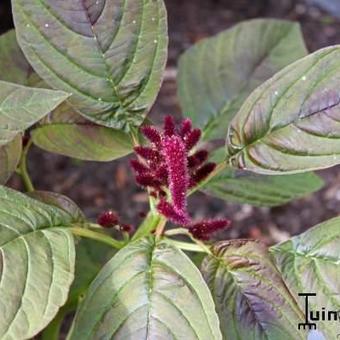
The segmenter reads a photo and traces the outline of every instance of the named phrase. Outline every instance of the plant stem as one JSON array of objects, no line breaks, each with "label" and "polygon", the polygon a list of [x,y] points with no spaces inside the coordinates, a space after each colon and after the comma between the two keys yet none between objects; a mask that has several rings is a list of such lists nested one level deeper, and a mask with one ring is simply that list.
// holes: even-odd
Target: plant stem
[{"label": "plant stem", "polygon": [[114,239],[107,235],[94,231],[84,228],[76,227],[72,227],[71,230],[74,235],[83,237],[98,241],[106,244],[114,248],[119,249],[123,248],[125,246],[125,242],[119,241]]},{"label": "plant stem", "polygon": [[201,182],[195,187],[190,191],[189,190],[188,196],[199,190],[202,187],[208,183],[213,177],[217,175],[225,169],[227,168],[227,164],[226,161],[222,161],[224,162],[219,163],[216,167],[209,175],[206,179]]},{"label": "plant stem", "polygon": [[132,238],[133,241],[148,235],[156,229],[160,222],[161,218],[160,214],[155,214],[151,212],[150,212],[145,219],[142,224],[141,224]]},{"label": "plant stem", "polygon": [[167,238],[167,242],[176,247],[186,251],[195,252],[202,252],[206,253],[206,249],[205,251],[203,248],[196,244],[184,242],[168,239]]},{"label": "plant stem", "polygon": [[183,235],[189,237],[195,244],[201,248],[201,251],[203,251],[209,254],[211,254],[211,252],[208,246],[206,245],[201,241],[196,239],[191,235],[189,231],[183,228],[175,228],[177,229],[168,230],[165,234],[166,236],[170,236]]},{"label": "plant stem", "polygon": [[160,220],[156,228],[155,234],[157,239],[158,239],[163,235],[164,231],[167,221],[166,217],[160,216]]},{"label": "plant stem", "polygon": [[31,192],[35,190],[28,172],[27,165],[27,156],[30,148],[32,144],[32,140],[29,140],[27,144],[23,149],[21,157],[18,168],[18,172],[20,175],[22,179],[24,185],[27,192]]}]

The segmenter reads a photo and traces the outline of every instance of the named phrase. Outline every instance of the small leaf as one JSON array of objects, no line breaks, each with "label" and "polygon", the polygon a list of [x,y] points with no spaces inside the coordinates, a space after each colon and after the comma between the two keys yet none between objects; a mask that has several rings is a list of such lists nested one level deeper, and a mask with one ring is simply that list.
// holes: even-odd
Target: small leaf
[{"label": "small leaf", "polygon": [[[340,254],[339,250],[340,244],[340,218],[334,218],[318,225],[310,229],[304,233],[276,246],[272,247],[270,250],[274,256],[278,267],[281,272],[286,284],[304,310],[305,304],[305,298],[298,296],[298,293],[317,293],[316,297],[309,297],[310,310],[319,311],[324,307],[326,311],[340,311]],[[333,339],[335,334],[339,334],[339,321],[330,320],[332,321],[320,321],[316,323],[327,335],[326,339]]]},{"label": "small leaf", "polygon": [[11,175],[16,169],[20,160],[22,149],[22,137],[20,133],[9,143],[0,147],[0,184],[5,184]]},{"label": "small leaf", "polygon": [[0,146],[5,145],[16,137],[18,133],[22,132],[34,124],[68,98],[69,95],[66,92],[26,87],[6,82],[0,81]]},{"label": "small leaf", "polygon": [[303,319],[303,315],[296,302],[286,287],[267,250],[266,246],[256,241],[244,240],[233,240],[218,243],[212,249],[212,254],[205,259],[202,265],[203,275],[212,293],[220,320],[223,336],[227,339],[254,339],[258,340],[265,339],[281,340],[294,339],[305,339],[305,333],[298,330],[298,322]]},{"label": "small leaf", "polygon": [[51,206],[54,206],[68,213],[74,217],[78,221],[85,221],[85,217],[83,213],[79,207],[69,198],[63,195],[57,193],[45,191],[34,191],[26,194],[27,196]]},{"label": "small leaf", "polygon": [[0,78],[1,80],[27,86],[32,85],[30,80],[34,77],[34,70],[27,61],[17,42],[15,32],[14,30],[11,30],[6,33],[0,36],[0,53],[1,57],[0,62],[0,70],[4,70],[0,74]]},{"label": "small leaf", "polygon": [[64,103],[48,117],[41,122],[40,126],[31,132],[32,139],[35,145],[47,151],[78,159],[90,161],[110,161],[127,155],[132,152],[133,147],[130,135],[121,131],[96,125],[86,120],[79,115],[66,103]]},{"label": "small leaf", "polygon": [[218,175],[213,178],[203,187],[203,191],[208,194],[227,201],[244,204],[244,203],[256,206],[263,206],[272,207],[282,205],[291,201],[308,195],[322,188],[324,184],[323,180],[317,175],[313,173],[279,176],[258,175],[247,171],[240,171],[228,168]]},{"label": "small leaf", "polygon": [[101,125],[118,129],[127,129],[131,126],[139,126],[143,121],[159,90],[167,55],[167,26],[166,11],[163,0],[133,0],[119,1],[97,0],[63,2],[43,0],[13,0],[12,5],[19,44],[35,70],[51,87],[72,93],[71,104],[87,118]]},{"label": "small leaf", "polygon": [[4,187],[0,187],[0,287],[0,339],[27,339],[32,337],[44,328],[54,317],[67,298],[69,289],[74,277],[75,250],[72,234],[67,228],[78,222],[77,217],[54,206],[50,206],[28,197],[20,193]]},{"label": "small leaf", "polygon": [[210,294],[198,270],[182,251],[175,248],[164,241],[157,243],[151,238],[139,240],[130,244],[119,252],[101,271],[90,287],[87,295],[80,305],[76,315],[69,339],[128,339],[132,340],[149,339],[181,339],[192,340],[221,339],[218,320]]},{"label": "small leaf", "polygon": [[255,90],[245,102],[231,124],[227,139],[229,161],[233,166],[264,174],[282,174],[303,172],[330,167],[340,163],[340,94],[339,90],[340,82],[340,46],[333,46],[318,51],[290,65]]},{"label": "small leaf", "polygon": [[183,112],[190,117],[197,126],[204,126],[205,138],[224,138],[230,121],[251,91],[284,67],[307,54],[300,28],[298,24],[280,20],[266,19],[257,19],[241,23],[232,28],[199,43],[187,51],[180,59],[178,76],[179,96]]}]

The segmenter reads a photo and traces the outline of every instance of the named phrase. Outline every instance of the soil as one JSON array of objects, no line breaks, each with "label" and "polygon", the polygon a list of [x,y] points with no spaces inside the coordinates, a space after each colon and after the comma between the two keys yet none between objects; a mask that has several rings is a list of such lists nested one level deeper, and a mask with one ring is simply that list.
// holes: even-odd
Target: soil
[{"label": "soil", "polygon": [[[340,42],[340,20],[301,1],[287,0],[185,0],[166,0],[169,16],[170,43],[167,75],[157,101],[151,113],[153,119],[157,121],[165,114],[181,115],[176,94],[175,74],[178,57],[183,51],[202,38],[215,34],[243,20],[260,17],[272,17],[300,21],[309,50],[313,51],[322,47]],[[60,156],[46,153],[33,147],[30,157],[29,166],[36,189],[55,191],[71,197],[85,212],[88,217],[95,219],[99,212],[111,208],[119,212],[125,222],[138,225],[141,220],[139,214],[147,209],[147,195],[136,186],[126,158],[110,163],[81,162]],[[218,237],[231,238],[245,237],[260,238],[269,243],[283,240],[308,228],[313,225],[340,213],[340,171],[336,167],[319,173],[326,181],[326,187],[319,192],[306,198],[298,200],[278,208],[255,208],[248,205],[231,204],[199,193],[190,199],[190,209],[195,217],[229,217],[233,222],[233,227],[225,234]],[[12,27],[9,0],[0,0],[0,34]],[[9,184],[12,188],[21,189],[20,179],[14,175]]]}]

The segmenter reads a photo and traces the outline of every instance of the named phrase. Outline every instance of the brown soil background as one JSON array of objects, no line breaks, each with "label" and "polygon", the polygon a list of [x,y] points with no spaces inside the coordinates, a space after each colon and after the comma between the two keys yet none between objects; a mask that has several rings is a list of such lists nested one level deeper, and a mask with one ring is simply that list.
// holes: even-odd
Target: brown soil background
[{"label": "brown soil background", "polygon": [[[165,114],[181,115],[176,94],[176,82],[174,76],[179,55],[194,43],[203,38],[217,33],[243,20],[260,17],[272,17],[297,21],[301,24],[308,48],[312,51],[328,45],[340,43],[340,20],[304,2],[288,0],[166,0],[169,16],[170,43],[167,76],[151,114],[157,121]],[[137,226],[141,220],[139,213],[147,209],[147,195],[135,185],[128,163],[128,158],[109,163],[81,162],[64,157],[43,152],[37,148],[33,148],[30,154],[29,166],[36,189],[59,192],[72,198],[85,212],[88,217],[95,219],[99,212],[111,208],[119,212],[123,220]],[[277,242],[302,231],[319,222],[338,215],[340,211],[340,174],[338,167],[319,172],[326,182],[325,188],[318,193],[277,208],[255,208],[248,205],[233,204],[199,194],[190,199],[190,210],[196,218],[228,216],[233,222],[233,228],[225,234],[218,237],[230,238],[245,237],[260,238],[269,243]],[[0,0],[0,34],[12,27],[10,1]],[[12,188],[21,189],[20,179],[14,175],[9,184]]]}]

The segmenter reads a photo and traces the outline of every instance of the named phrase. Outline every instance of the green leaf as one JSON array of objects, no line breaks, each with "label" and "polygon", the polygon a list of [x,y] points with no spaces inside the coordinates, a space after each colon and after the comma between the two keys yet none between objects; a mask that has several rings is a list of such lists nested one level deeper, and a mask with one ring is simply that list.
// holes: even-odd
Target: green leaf
[{"label": "green leaf", "polygon": [[65,102],[54,112],[41,122],[40,126],[31,132],[32,139],[35,145],[47,151],[78,159],[92,161],[110,161],[127,155],[132,152],[133,147],[130,135],[121,131],[96,125],[86,120],[79,115]]},{"label": "green leaf", "polygon": [[229,161],[233,166],[264,174],[280,174],[305,172],[310,170],[326,168],[340,163],[340,95],[339,91],[340,81],[340,46],[333,46],[318,51],[290,65],[255,90],[245,102],[231,124],[227,139]]},{"label": "green leaf", "polygon": [[16,137],[18,133],[22,132],[34,124],[68,98],[69,95],[66,92],[26,87],[6,82],[0,81],[0,146],[7,144]]},{"label": "green leaf", "polygon": [[0,184],[5,184],[13,172],[15,171],[20,160],[22,149],[22,138],[20,133],[9,143],[0,147]]},{"label": "green leaf", "polygon": [[34,199],[42,202],[48,205],[53,206],[62,210],[74,217],[78,222],[82,221],[83,222],[85,221],[85,217],[83,213],[79,207],[71,199],[66,196],[57,193],[45,191],[34,191],[25,194]]},{"label": "green leaf", "polygon": [[27,58],[39,75],[52,87],[72,93],[71,104],[87,118],[101,125],[119,129],[140,125],[158,93],[167,56],[167,26],[166,11],[163,0],[133,0],[119,1],[97,0],[64,2],[43,0],[13,0],[12,4],[18,40]]},{"label": "green leaf", "polygon": [[[98,242],[93,242],[93,240],[83,239],[79,239],[76,246],[75,278],[70,290],[68,304],[72,305],[77,301],[79,296],[85,292],[89,285],[101,268],[102,266],[108,258],[109,254],[114,255],[114,249]],[[31,197],[49,205],[54,206],[67,212],[74,216],[78,222],[85,222],[85,216],[78,206],[70,199],[66,196],[51,192],[43,191],[36,191],[26,194]]]},{"label": "green leaf", "polygon": [[251,91],[284,67],[307,54],[300,28],[298,24],[281,20],[267,19],[257,19],[241,23],[211,38],[203,40],[186,52],[180,59],[178,77],[179,97],[183,112],[191,118],[195,124],[205,128],[205,138],[224,138],[230,121]]},{"label": "green leaf", "polygon": [[77,223],[77,217],[54,206],[50,206],[28,197],[20,193],[4,187],[0,187],[0,297],[0,339],[27,339],[32,337],[44,328],[54,317],[67,298],[69,289],[74,277],[75,250],[72,234],[67,227]]},{"label": "green leaf", "polygon": [[[110,161],[124,156],[128,154],[132,151],[132,144],[129,136],[119,131],[98,126],[90,123],[75,112],[74,108],[65,102],[54,110],[53,114],[49,118],[44,120],[43,126],[33,132],[33,140],[36,145],[47,151],[56,153],[83,160],[102,161]],[[0,74],[0,79],[24,85],[44,88],[48,87],[36,74],[26,59],[17,43],[14,30],[0,36],[0,68],[7,71]],[[0,148],[0,152],[5,153]],[[0,173],[0,183],[2,177]]]},{"label": "green leaf", "polygon": [[[309,297],[310,310],[320,310],[324,307],[326,311],[340,311],[340,255],[339,251],[340,243],[340,218],[334,218],[318,225],[310,229],[304,233],[276,246],[272,247],[270,250],[274,256],[278,267],[281,272],[286,284],[290,290],[295,296],[303,309],[305,305],[303,297],[299,297],[297,293],[316,293],[317,297]],[[320,321],[316,324],[327,334],[326,339],[333,339],[335,334],[339,334],[339,321]]]},{"label": "green leaf", "polygon": [[31,82],[35,76],[35,73],[33,69],[27,61],[17,42],[15,32],[14,30],[11,30],[6,33],[0,36],[0,53],[1,57],[0,62],[0,70],[5,70],[0,73],[0,78],[1,80],[18,84],[27,86],[32,85]]},{"label": "green leaf", "polygon": [[132,340],[149,339],[181,339],[192,340],[221,339],[218,320],[210,294],[199,272],[183,252],[163,241],[157,243],[151,238],[139,240],[130,244],[119,252],[102,270],[92,284],[76,315],[69,339],[128,339]]},{"label": "green leaf", "polygon": [[268,253],[267,247],[259,242],[248,240],[233,240],[218,243],[212,249],[212,254],[205,259],[202,265],[203,275],[212,293],[220,320],[223,336],[227,339],[254,339],[258,340],[265,339],[279,340],[296,339],[305,339],[305,333],[297,328],[298,322],[303,320],[303,315],[296,302],[286,287],[280,274],[273,263]]},{"label": "green leaf", "polygon": [[247,171],[242,171],[227,168],[220,174],[211,179],[204,187],[203,191],[208,194],[224,200],[242,204],[246,203],[256,206],[263,206],[272,207],[282,205],[295,199],[300,198],[319,190],[323,187],[324,181],[317,175],[313,173],[279,176],[272,176],[255,174]]}]

